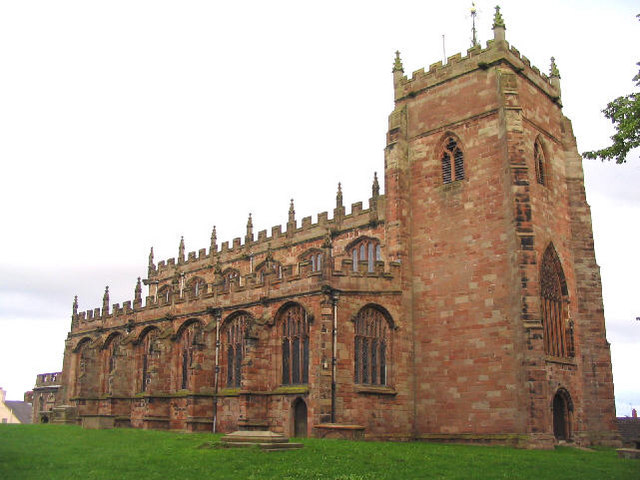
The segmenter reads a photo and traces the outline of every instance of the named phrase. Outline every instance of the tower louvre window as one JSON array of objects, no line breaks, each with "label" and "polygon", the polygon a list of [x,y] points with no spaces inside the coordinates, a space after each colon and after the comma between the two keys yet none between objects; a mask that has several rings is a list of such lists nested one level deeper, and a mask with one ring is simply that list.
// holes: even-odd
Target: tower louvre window
[{"label": "tower louvre window", "polygon": [[463,180],[465,178],[464,165],[464,155],[457,142],[453,136],[447,137],[441,159],[442,167],[442,175],[443,183],[447,184],[453,181]]}]

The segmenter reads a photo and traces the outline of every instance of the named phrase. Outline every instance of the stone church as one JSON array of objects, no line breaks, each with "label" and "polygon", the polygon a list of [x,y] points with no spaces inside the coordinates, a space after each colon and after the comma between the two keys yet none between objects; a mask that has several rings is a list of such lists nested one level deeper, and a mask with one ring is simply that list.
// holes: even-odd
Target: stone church
[{"label": "stone church", "polygon": [[250,216],[244,238],[218,244],[214,228],[209,247],[187,253],[181,240],[177,257],[156,262],[151,250],[147,279],[138,279],[133,300],[110,306],[107,287],[102,307],[80,313],[75,298],[56,410],[66,418],[85,425],[223,432],[266,429],[292,436],[482,442],[546,448],[561,440],[583,444],[615,444],[617,439],[610,351],[606,337],[599,269],[594,254],[590,210],[585,197],[582,166],[570,120],[563,115],[559,72],[553,60],[547,76],[505,41],[505,22],[496,8],[491,41],[407,76],[398,53],[392,71],[396,105],[390,115],[384,161],[384,193],[374,176],[369,204],[356,203],[346,210],[339,186],[333,211],[297,220],[292,201],[286,226],[254,233]]}]

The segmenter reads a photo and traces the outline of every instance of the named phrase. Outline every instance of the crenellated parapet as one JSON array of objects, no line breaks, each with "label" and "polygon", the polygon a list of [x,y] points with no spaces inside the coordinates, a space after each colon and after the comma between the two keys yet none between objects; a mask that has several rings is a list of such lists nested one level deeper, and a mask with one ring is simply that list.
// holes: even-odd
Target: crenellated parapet
[{"label": "crenellated parapet", "polygon": [[430,65],[428,70],[420,69],[413,72],[411,78],[403,75],[404,71],[397,51],[393,69],[395,96],[396,103],[426,92],[432,88],[456,78],[476,70],[487,70],[492,67],[506,62],[520,75],[524,77],[556,102],[560,103],[560,87],[558,70],[553,59],[550,74],[544,74],[537,67],[532,65],[529,59],[520,53],[518,49],[510,45],[504,38],[505,26],[498,9],[494,18],[494,39],[487,41],[485,49],[478,44],[467,50],[465,57],[460,53],[448,57],[445,64],[439,61]]},{"label": "crenellated parapet", "polygon": [[317,214],[315,223],[310,215],[297,222],[292,201],[289,210],[288,220],[285,231],[281,225],[272,227],[271,232],[261,230],[254,236],[251,215],[247,223],[247,230],[244,240],[239,237],[234,238],[231,244],[226,240],[218,247],[216,228],[212,231],[210,248],[186,253],[184,238],[181,238],[177,257],[155,262],[153,248],[149,256],[148,277],[142,281],[150,290],[144,298],[141,291],[141,279],[136,283],[133,301],[109,305],[109,289],[105,289],[102,307],[80,312],[75,298],[72,319],[72,334],[104,328],[125,327],[131,322],[171,315],[177,311],[262,302],[267,298],[286,297],[310,290],[318,290],[327,285],[337,289],[389,290],[399,274],[400,264],[379,253],[380,257],[370,261],[360,259],[355,262],[348,248],[359,238],[372,238],[380,245],[380,252],[384,252],[385,195],[381,195],[376,174],[372,186],[372,195],[366,209],[361,202],[353,203],[348,214],[342,204],[342,191],[340,185],[332,218],[327,211]]}]

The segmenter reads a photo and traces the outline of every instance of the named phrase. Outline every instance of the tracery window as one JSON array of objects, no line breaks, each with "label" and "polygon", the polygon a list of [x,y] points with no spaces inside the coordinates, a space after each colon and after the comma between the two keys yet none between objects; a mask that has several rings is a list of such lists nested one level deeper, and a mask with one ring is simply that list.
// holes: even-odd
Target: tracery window
[{"label": "tracery window", "polygon": [[452,136],[448,136],[444,144],[443,152],[441,158],[443,183],[446,184],[456,181],[461,180],[465,178],[464,165],[464,155],[459,145],[459,142]]},{"label": "tracery window", "polygon": [[542,320],[543,328],[544,349],[546,354],[557,357],[574,357],[573,326],[569,319],[566,303],[567,288],[563,271],[555,249],[551,245],[545,250],[541,266],[540,279]]},{"label": "tracery window", "polygon": [[534,146],[534,158],[536,177],[537,183],[544,185],[546,184],[545,169],[546,163],[545,158],[544,151],[541,144],[539,139],[536,139]]},{"label": "tracery window", "polygon": [[190,374],[194,361],[195,353],[202,342],[201,336],[202,332],[200,323],[195,322],[184,328],[180,337],[179,348],[180,372],[180,388],[184,390],[190,388]]},{"label": "tracery window", "polygon": [[142,359],[141,360],[142,365],[141,372],[141,391],[144,392],[148,391],[153,377],[153,370],[158,367],[155,364],[160,352],[157,343],[158,330],[154,328],[148,331],[147,332],[141,342],[140,346]]},{"label": "tracery window", "polygon": [[381,248],[378,240],[371,238],[365,238],[353,244],[350,248],[350,255],[352,258],[353,271],[356,272],[359,270],[359,262],[367,261],[367,272],[374,272],[375,266],[375,262],[381,260]]},{"label": "tracery window", "polygon": [[303,307],[297,304],[292,304],[283,311],[279,316],[282,327],[282,385],[308,384],[309,357],[309,326],[308,317]]},{"label": "tracery window", "polygon": [[354,370],[354,380],[356,384],[373,385],[387,385],[387,359],[389,339],[389,322],[380,310],[371,305],[362,309],[358,314],[355,321]]},{"label": "tracery window", "polygon": [[226,322],[224,343],[226,350],[227,373],[226,378],[227,387],[240,387],[242,379],[242,364],[245,352],[245,337],[249,316],[243,313]]}]

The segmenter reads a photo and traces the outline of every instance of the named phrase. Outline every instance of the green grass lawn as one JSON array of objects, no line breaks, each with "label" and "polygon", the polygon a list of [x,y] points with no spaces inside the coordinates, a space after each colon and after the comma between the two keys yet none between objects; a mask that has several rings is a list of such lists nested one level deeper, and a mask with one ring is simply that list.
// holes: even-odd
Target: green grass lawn
[{"label": "green grass lawn", "polygon": [[370,479],[536,479],[640,479],[640,461],[618,459],[614,449],[587,451],[564,447],[551,451],[520,450],[504,447],[449,445],[426,443],[355,442],[336,440],[302,439],[305,447],[300,450],[267,453],[254,448],[246,449],[220,448],[219,435],[203,434],[187,434],[129,429],[87,430],[74,426],[36,425],[0,425],[0,479],[65,479],[181,479],[340,479],[347,480]]}]

